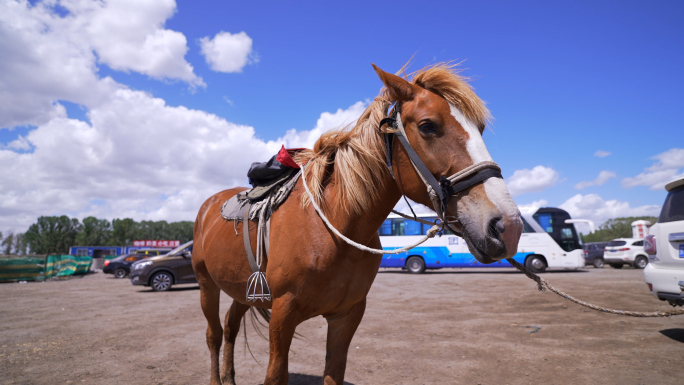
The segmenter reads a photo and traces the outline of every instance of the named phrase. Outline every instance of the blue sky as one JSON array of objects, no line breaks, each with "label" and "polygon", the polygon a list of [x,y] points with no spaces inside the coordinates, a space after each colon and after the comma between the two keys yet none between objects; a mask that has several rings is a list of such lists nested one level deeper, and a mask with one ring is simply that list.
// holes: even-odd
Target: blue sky
[{"label": "blue sky", "polygon": [[[29,2],[8,0],[0,8],[0,103],[0,165],[4,170],[0,176],[0,229],[24,230],[40,215],[94,216],[112,218],[192,220],[200,203],[214,191],[244,183],[248,163],[267,159],[280,144],[308,144],[322,131],[353,120],[381,88],[371,63],[393,73],[413,56],[411,70],[440,61],[460,61],[480,97],[486,101],[495,119],[485,134],[485,142],[520,205],[537,204],[566,208],[572,215],[601,222],[612,217],[657,214],[665,194],[662,185],[684,171],[684,141],[680,139],[684,122],[683,25],[684,3],[677,1],[524,1],[341,2],[135,1],[80,2],[76,1]],[[216,55],[212,65],[210,46]]]}]

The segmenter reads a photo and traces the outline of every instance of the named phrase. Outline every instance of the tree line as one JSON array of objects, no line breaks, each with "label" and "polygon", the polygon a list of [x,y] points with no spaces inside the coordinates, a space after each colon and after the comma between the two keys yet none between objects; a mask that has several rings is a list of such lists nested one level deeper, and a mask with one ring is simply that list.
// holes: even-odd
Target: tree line
[{"label": "tree line", "polygon": [[161,221],[144,221],[138,222],[130,218],[109,220],[92,217],[84,218],[81,223],[77,218],[63,216],[42,216],[23,233],[10,232],[5,238],[0,232],[0,252],[5,255],[48,254],[67,254],[70,246],[131,246],[134,240],[178,240],[182,243],[192,240],[194,222],[188,221],[173,222]]}]

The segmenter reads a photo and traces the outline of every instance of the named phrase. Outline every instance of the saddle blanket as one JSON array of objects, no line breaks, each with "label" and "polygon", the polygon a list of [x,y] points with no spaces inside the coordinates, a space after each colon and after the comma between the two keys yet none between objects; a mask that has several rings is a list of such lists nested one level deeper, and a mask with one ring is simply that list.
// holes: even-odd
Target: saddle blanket
[{"label": "saddle blanket", "polygon": [[221,215],[225,220],[234,221],[242,221],[245,216],[245,212],[249,206],[249,220],[256,221],[260,219],[262,210],[266,210],[263,219],[268,220],[273,212],[286,200],[293,189],[301,174],[301,170],[290,175],[290,179],[285,182],[278,188],[274,189],[264,198],[258,201],[252,201],[249,197],[250,189],[237,194],[226,201],[221,208]]}]

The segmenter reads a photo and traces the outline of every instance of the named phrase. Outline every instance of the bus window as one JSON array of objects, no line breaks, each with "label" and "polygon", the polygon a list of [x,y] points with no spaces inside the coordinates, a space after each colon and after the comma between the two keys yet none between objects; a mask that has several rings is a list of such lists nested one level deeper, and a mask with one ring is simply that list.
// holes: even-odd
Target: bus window
[{"label": "bus window", "polygon": [[521,218],[523,222],[523,233],[534,233],[536,232],[528,222],[522,217]]},{"label": "bus window", "polygon": [[550,213],[536,213],[533,217],[541,226],[547,233],[552,233],[553,231],[553,221]]},{"label": "bus window", "polygon": [[561,239],[573,239],[573,236],[572,229],[567,227],[561,229]]},{"label": "bus window", "polygon": [[421,223],[409,220],[405,220],[407,221],[403,221],[403,228],[404,234],[402,235],[421,235]]},{"label": "bus window", "polygon": [[392,235],[392,223],[390,219],[386,219],[382,224],[379,230],[379,235],[384,236],[388,236]]}]

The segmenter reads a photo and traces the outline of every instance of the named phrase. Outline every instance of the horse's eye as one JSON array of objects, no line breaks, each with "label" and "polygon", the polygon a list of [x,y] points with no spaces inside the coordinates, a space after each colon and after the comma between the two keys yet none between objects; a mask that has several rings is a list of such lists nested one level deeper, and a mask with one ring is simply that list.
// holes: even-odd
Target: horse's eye
[{"label": "horse's eye", "polygon": [[420,123],[419,126],[420,131],[424,133],[434,133],[436,130],[436,125],[429,121],[425,121]]}]

